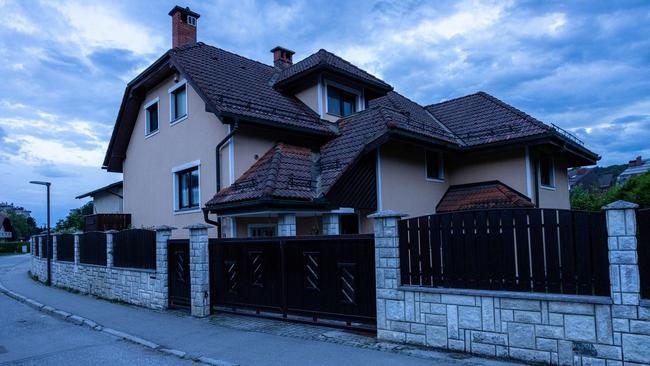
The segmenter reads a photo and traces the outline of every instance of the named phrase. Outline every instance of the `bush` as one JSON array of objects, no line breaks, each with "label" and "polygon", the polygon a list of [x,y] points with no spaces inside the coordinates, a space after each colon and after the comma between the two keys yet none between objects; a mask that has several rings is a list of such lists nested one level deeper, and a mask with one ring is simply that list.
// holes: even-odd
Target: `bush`
[{"label": "bush", "polygon": [[602,206],[618,200],[624,200],[638,204],[640,208],[650,208],[650,171],[645,173],[631,178],[623,185],[617,185],[604,192],[590,192],[585,190],[579,186],[574,187],[570,192],[571,208],[574,209],[596,211],[600,210]]},{"label": "bush", "polygon": [[0,242],[0,253],[22,253],[22,247],[23,245],[27,246],[28,253],[30,248],[30,243],[28,242],[23,242],[17,241],[19,242],[3,242],[5,243]]}]

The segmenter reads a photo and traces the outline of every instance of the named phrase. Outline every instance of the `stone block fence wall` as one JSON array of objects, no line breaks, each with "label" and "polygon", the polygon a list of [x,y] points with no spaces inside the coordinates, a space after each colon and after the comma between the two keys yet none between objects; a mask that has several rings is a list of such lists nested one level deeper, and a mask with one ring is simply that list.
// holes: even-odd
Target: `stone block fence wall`
[{"label": "stone block fence wall", "polygon": [[650,365],[650,302],[640,299],[640,290],[634,204],[617,202],[605,207],[607,220],[611,291],[611,296],[585,296],[478,290],[431,288],[401,285],[398,229],[397,224],[402,215],[395,212],[380,212],[370,216],[375,219],[375,243],[377,294],[377,337],[383,340],[520,360],[558,365],[611,365]]},{"label": "stone block fence wall", "polygon": [[[112,235],[111,231],[106,232],[107,266],[81,263],[79,252],[79,237],[82,233],[76,233],[74,241],[74,262],[61,261],[57,260],[57,235],[52,236],[53,255],[51,262],[51,281],[52,285],[74,290],[112,300],[116,300],[155,309],[166,309],[168,305],[168,282],[167,241],[171,235],[172,227],[163,226],[156,229],[156,270],[113,267]],[[44,283],[47,277],[47,258],[34,256],[32,250],[31,263],[31,274]],[[46,239],[44,236],[35,236],[30,239],[32,247],[39,245],[39,253],[43,253]]]}]

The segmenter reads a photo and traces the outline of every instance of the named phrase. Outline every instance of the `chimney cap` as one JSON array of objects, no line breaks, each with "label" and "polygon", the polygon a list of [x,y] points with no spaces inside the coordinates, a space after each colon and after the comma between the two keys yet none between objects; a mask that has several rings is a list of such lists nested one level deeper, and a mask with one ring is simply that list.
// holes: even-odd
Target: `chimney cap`
[{"label": "chimney cap", "polygon": [[183,8],[183,7],[177,5],[172,8],[168,14],[168,15],[173,16],[173,14],[177,12],[181,12],[183,14],[192,16],[198,19],[201,15],[193,11],[188,7]]},{"label": "chimney cap", "polygon": [[294,51],[280,46],[277,46],[270,50],[270,52],[280,51],[284,51],[290,54],[289,56],[290,56],[296,53]]}]

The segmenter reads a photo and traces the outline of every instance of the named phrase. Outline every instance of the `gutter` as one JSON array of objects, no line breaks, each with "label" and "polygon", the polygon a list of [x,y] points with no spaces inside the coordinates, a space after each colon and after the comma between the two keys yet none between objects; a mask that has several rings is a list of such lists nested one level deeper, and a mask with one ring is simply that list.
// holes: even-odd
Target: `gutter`
[{"label": "gutter", "polygon": [[[216,145],[215,152],[216,162],[215,160],[216,178],[216,194],[221,190],[221,182],[220,159],[220,151],[223,146],[232,138],[238,129],[239,125],[238,119],[237,121],[236,119],[230,132]],[[216,221],[209,219],[209,211],[207,208],[203,208],[204,221],[209,224],[216,226],[218,231],[218,238],[221,238],[222,234],[222,224],[221,217],[218,217]]]}]

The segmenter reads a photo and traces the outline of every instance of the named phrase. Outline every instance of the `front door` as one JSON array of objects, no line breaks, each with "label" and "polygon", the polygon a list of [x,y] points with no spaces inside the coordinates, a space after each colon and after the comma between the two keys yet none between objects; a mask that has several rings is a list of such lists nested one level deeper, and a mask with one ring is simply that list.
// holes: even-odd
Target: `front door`
[{"label": "front door", "polygon": [[170,308],[186,307],[190,307],[190,282],[189,259],[189,240],[169,240],[168,245],[168,258],[169,270],[168,274],[169,280],[169,304]]}]

